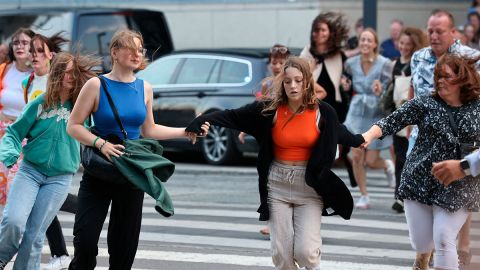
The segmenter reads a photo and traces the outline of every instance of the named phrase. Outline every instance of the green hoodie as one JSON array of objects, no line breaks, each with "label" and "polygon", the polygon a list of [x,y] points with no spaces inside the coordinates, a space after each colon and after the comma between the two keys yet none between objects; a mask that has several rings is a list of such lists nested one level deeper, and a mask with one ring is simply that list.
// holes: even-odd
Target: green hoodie
[{"label": "green hoodie", "polygon": [[80,146],[78,142],[67,134],[66,127],[73,106],[70,100],[61,106],[57,106],[46,111],[43,109],[45,98],[45,93],[27,104],[22,113],[13,124],[8,127],[0,145],[0,160],[5,166],[10,167],[16,163],[22,150],[22,140],[27,137],[27,143],[23,148],[24,159],[30,163],[39,171],[48,176],[53,176],[71,173],[75,173],[78,169],[80,161]]}]

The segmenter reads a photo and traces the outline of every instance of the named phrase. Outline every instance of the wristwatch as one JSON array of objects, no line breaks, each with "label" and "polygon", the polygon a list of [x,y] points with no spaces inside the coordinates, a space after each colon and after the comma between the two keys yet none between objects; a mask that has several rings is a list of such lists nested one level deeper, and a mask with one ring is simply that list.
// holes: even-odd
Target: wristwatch
[{"label": "wristwatch", "polygon": [[463,171],[467,176],[471,175],[470,169],[470,165],[467,160],[468,159],[464,159],[460,160],[460,166]]}]

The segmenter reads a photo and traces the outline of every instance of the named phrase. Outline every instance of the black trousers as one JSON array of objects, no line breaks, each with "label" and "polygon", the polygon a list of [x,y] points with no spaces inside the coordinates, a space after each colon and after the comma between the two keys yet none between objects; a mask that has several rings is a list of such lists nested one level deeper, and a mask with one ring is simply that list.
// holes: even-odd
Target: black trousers
[{"label": "black trousers", "polygon": [[400,182],[401,176],[402,171],[405,164],[406,159],[406,155],[408,148],[408,139],[400,136],[394,135],[393,138],[393,144],[396,158],[395,159],[395,172],[396,180],[395,193],[397,193]]},{"label": "black trousers", "polygon": [[[52,258],[54,256],[59,257],[65,255],[69,256],[66,246],[64,237],[60,223],[57,217],[55,217],[46,232],[46,235],[50,249]],[[62,211],[67,212],[75,214],[77,211],[77,196],[69,193],[65,201],[59,210]]]},{"label": "black trousers", "polygon": [[96,257],[98,254],[98,240],[111,203],[110,221],[109,222],[107,238],[110,269],[115,270],[124,270],[131,269],[136,254],[141,226],[143,200],[144,196],[144,192],[129,185],[117,185],[104,182],[85,172],[84,172],[80,186],[78,196],[78,210],[75,217],[74,232],[74,257],[69,267],[70,270],[85,270],[94,269],[96,265]]}]

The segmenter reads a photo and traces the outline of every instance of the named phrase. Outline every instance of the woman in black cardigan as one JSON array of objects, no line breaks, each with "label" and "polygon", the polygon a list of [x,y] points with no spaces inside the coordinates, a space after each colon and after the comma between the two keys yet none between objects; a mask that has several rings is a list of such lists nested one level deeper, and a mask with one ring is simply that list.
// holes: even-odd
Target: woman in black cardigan
[{"label": "woman in black cardigan", "polygon": [[[259,176],[260,208],[256,211],[260,212],[260,220],[268,220],[270,224],[273,261],[277,269],[297,269],[295,263],[307,269],[319,269],[321,241],[320,233],[321,215],[339,215],[346,219],[350,218],[353,208],[353,199],[348,189],[340,178],[330,170],[335,157],[337,143],[358,147],[364,142],[362,135],[352,135],[339,123],[334,109],[326,103],[315,98],[314,84],[308,63],[302,59],[294,57],[288,59],[281,74],[274,79],[271,90],[276,92],[273,100],[257,101],[237,109],[216,112],[199,116],[187,127],[187,131],[200,132],[201,123],[208,121],[212,124],[240,130],[255,137],[260,147],[257,160],[257,169]],[[298,127],[302,127],[300,132]]]}]

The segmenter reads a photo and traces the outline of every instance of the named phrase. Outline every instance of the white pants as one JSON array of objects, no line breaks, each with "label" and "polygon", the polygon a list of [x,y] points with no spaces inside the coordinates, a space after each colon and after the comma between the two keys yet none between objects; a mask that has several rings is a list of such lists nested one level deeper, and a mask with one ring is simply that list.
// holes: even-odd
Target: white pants
[{"label": "white pants", "polygon": [[418,253],[424,253],[431,252],[434,247],[435,251],[434,267],[449,270],[458,270],[458,258],[456,244],[456,239],[459,232],[470,213],[462,209],[452,213],[435,205],[431,206],[410,200],[405,200],[404,205],[405,213],[409,230],[410,239],[413,249]]},{"label": "white pants", "polygon": [[305,182],[305,166],[289,166],[274,162],[272,163],[268,179],[268,198],[270,214],[270,218],[269,223],[273,262],[277,270],[296,270],[300,267],[306,267],[306,269],[319,269],[322,242],[320,232],[323,202],[320,196],[309,186]]}]

